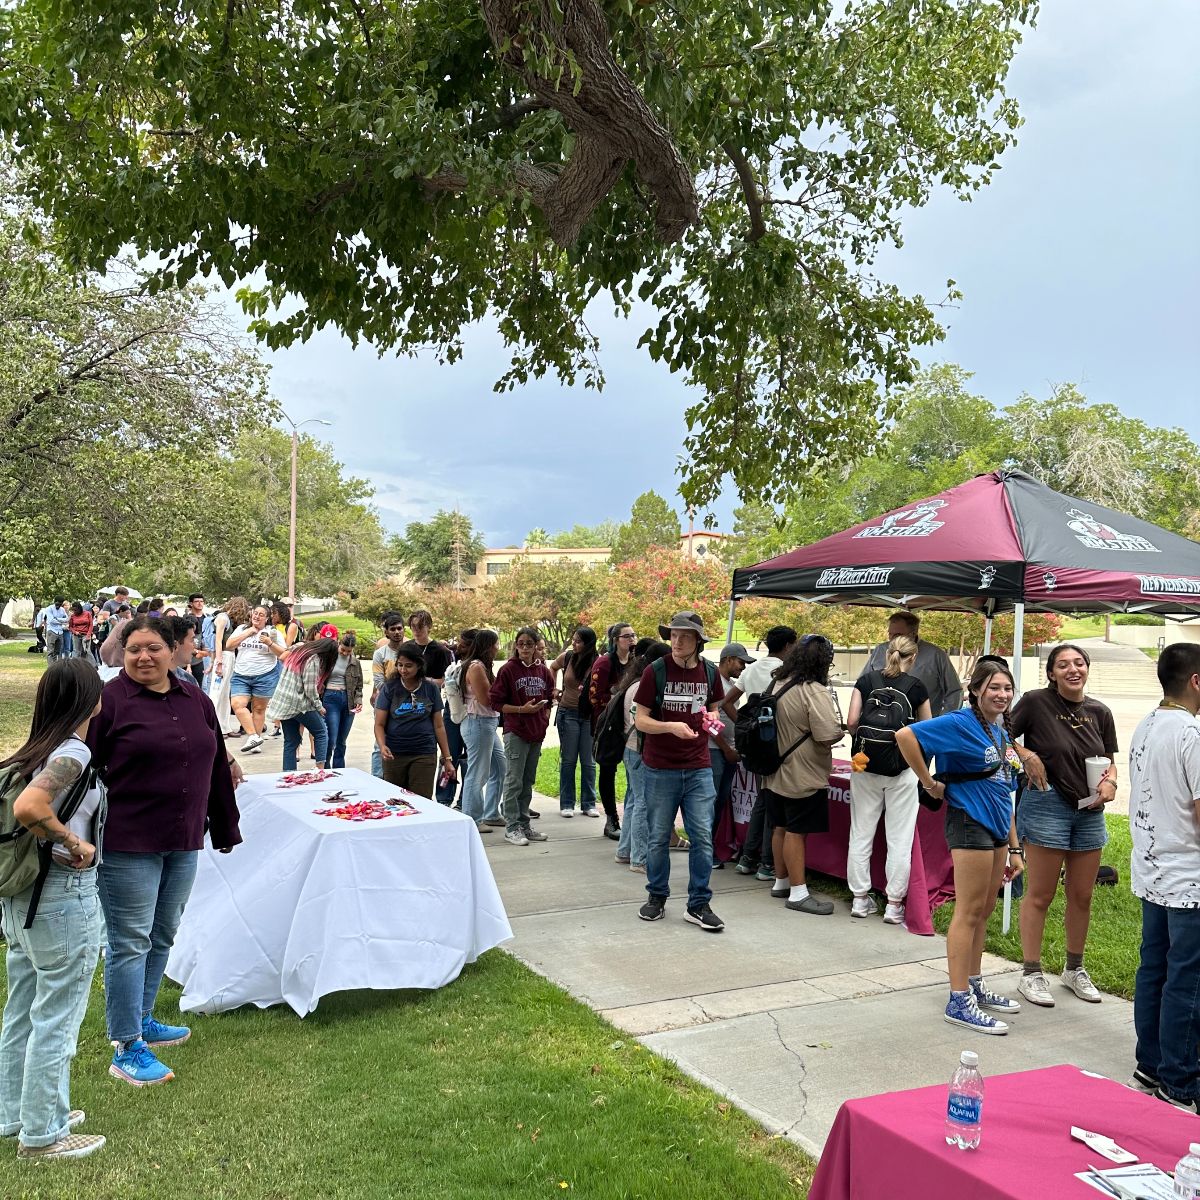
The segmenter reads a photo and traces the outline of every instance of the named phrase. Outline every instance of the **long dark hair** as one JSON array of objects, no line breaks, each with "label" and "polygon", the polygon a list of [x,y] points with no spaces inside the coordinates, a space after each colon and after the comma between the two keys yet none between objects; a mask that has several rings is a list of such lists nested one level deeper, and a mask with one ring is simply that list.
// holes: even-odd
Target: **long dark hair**
[{"label": "long dark hair", "polygon": [[538,641],[541,636],[539,632],[535,627],[529,626],[519,628],[515,634],[510,657],[511,660],[519,660],[519,655],[516,644],[523,635],[532,640],[534,644],[536,654],[536,646]]},{"label": "long dark hair", "polygon": [[1052,671],[1058,656],[1067,651],[1073,651],[1079,654],[1090,669],[1091,659],[1087,651],[1075,644],[1069,643],[1063,643],[1055,646],[1049,653],[1046,664],[1047,686],[1050,690],[1057,691],[1057,687],[1053,680]]},{"label": "long dark hair", "polygon": [[649,637],[639,640],[631,657],[618,682],[613,688],[614,695],[624,691],[635,682],[639,680],[647,667],[653,662],[670,654],[671,650],[670,645]]},{"label": "long dark hair", "polygon": [[14,754],[0,762],[0,767],[15,765],[22,775],[30,776],[45,763],[48,757],[93,711],[100,696],[103,685],[95,668],[90,662],[78,657],[54,662],[46,669],[39,682],[35,698],[29,738]]},{"label": "long dark hair", "polygon": [[459,677],[465,698],[469,693],[466,688],[467,675],[472,664],[477,661],[480,663],[490,684],[494,679],[493,663],[495,652],[499,644],[499,636],[494,630],[482,628],[477,630],[468,654],[462,660],[462,666]]},{"label": "long dark hair", "polygon": [[827,686],[829,671],[834,659],[834,648],[830,639],[818,634],[808,634],[799,639],[773,674],[773,678],[781,682],[794,681],[798,683],[812,682]]},{"label": "long dark hair", "polygon": [[[969,706],[981,724],[987,729],[989,724],[979,708],[979,695],[993,676],[997,674],[1003,674],[1015,685],[1014,676],[1007,666],[993,660],[977,663],[968,683]],[[1003,724],[1010,741],[1012,737],[1009,725],[1011,703],[1003,715]]]},{"label": "long dark hair", "polygon": [[328,638],[312,642],[305,641],[296,644],[285,653],[282,660],[284,670],[300,674],[309,660],[315,658],[319,660],[320,668],[318,679],[318,688],[323,686],[331,671],[338,656],[338,646],[335,639]]},{"label": "long dark hair", "polygon": [[399,659],[403,658],[417,666],[418,670],[418,680],[423,681],[426,677],[426,670],[424,658],[424,648],[414,640],[410,639],[402,643],[397,650],[396,656],[397,666],[396,673],[392,678],[399,678]]},{"label": "long dark hair", "polygon": [[594,629],[586,625],[582,625],[573,631],[572,638],[578,635],[584,644],[584,651],[578,654],[571,650],[566,653],[565,666],[570,667],[577,681],[582,685],[586,686],[590,671],[598,656],[596,648],[597,636]]}]

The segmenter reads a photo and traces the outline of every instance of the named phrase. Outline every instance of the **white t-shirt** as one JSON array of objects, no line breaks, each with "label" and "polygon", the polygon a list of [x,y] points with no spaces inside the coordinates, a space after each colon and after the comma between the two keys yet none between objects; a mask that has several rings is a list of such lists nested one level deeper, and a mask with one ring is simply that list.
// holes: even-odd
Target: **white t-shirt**
[{"label": "white t-shirt", "polygon": [[742,695],[739,699],[739,707],[745,703],[747,697],[757,693],[765,692],[771,684],[773,671],[782,665],[782,658],[767,655],[746,666],[741,676],[732,683],[741,690]]},{"label": "white t-shirt", "polygon": [[[284,636],[272,626],[268,626],[241,641],[236,648],[234,672],[246,678],[264,675],[271,671],[280,660],[267,644],[261,641],[259,633],[269,634],[272,641],[279,646],[285,646]],[[242,624],[233,633],[239,634],[246,630],[253,630],[250,624]]]},{"label": "white t-shirt", "polygon": [[1184,709],[1157,708],[1144,718],[1135,729],[1129,752],[1130,788],[1130,823],[1133,847],[1131,857],[1131,892],[1161,907],[1200,909],[1200,827],[1196,815],[1196,800],[1200,798],[1200,723]]},{"label": "white t-shirt", "polygon": [[[93,835],[93,821],[102,799],[100,786],[90,787],[76,812],[66,825],[70,832],[91,843]],[[91,761],[91,751],[83,741],[73,734],[57,747],[50,755],[48,761],[58,758],[69,758],[79,763],[82,771],[86,771]],[[54,849],[55,856],[63,861],[70,861],[71,856],[56,845]],[[55,797],[55,810],[65,797],[65,793]]]}]

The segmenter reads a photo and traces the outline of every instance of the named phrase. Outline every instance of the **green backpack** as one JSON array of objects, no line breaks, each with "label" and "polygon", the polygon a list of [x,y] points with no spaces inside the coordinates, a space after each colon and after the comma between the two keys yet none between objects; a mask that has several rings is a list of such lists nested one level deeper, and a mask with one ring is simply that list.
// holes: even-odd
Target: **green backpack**
[{"label": "green backpack", "polygon": [[[24,928],[29,928],[35,916],[43,886],[52,861],[52,846],[48,843],[43,843],[15,818],[14,804],[31,780],[14,765],[0,769],[0,896],[11,897],[33,888]],[[75,815],[90,788],[96,786],[96,772],[90,765],[79,776],[67,791],[56,812],[59,821],[65,824]]]}]

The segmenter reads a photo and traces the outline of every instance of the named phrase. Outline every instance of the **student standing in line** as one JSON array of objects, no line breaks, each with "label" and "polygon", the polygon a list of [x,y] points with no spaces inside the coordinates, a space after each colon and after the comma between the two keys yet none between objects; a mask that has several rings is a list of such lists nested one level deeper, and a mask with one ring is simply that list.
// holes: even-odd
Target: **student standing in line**
[{"label": "student standing in line", "polygon": [[560,816],[573,817],[575,809],[576,783],[576,764],[580,769],[580,808],[583,815],[598,818],[596,804],[595,767],[592,751],[589,714],[586,707],[581,709],[581,702],[587,698],[587,686],[591,669],[597,658],[595,630],[588,626],[579,626],[572,635],[570,649],[562,653],[548,665],[553,678],[562,670],[562,686],[558,701],[556,724],[560,740],[560,766],[559,789]]},{"label": "student standing in line", "polygon": [[[608,653],[598,656],[589,673],[590,728],[592,737],[610,699],[615,685],[631,660],[637,636],[631,625],[619,621],[611,627]],[[620,827],[616,804],[616,774],[619,763],[615,762],[600,764],[598,773],[600,798],[606,817],[604,836],[619,841]]]},{"label": "student standing in line", "polygon": [[461,728],[468,753],[468,764],[463,788],[462,811],[475,820],[481,832],[497,827],[504,827],[506,822],[498,813],[506,770],[504,751],[497,734],[499,713],[491,706],[490,690],[494,679],[493,663],[499,643],[498,635],[494,630],[482,629],[477,631],[469,656],[464,661],[460,678],[465,702],[465,713]]}]

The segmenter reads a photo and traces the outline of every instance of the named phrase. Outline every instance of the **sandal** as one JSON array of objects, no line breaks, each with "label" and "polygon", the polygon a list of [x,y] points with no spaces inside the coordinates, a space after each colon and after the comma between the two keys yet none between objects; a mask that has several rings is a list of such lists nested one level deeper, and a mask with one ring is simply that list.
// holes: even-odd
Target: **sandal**
[{"label": "sandal", "polygon": [[691,847],[691,843],[686,837],[682,837],[677,833],[673,833],[669,846],[669,849],[673,851],[689,851]]}]

